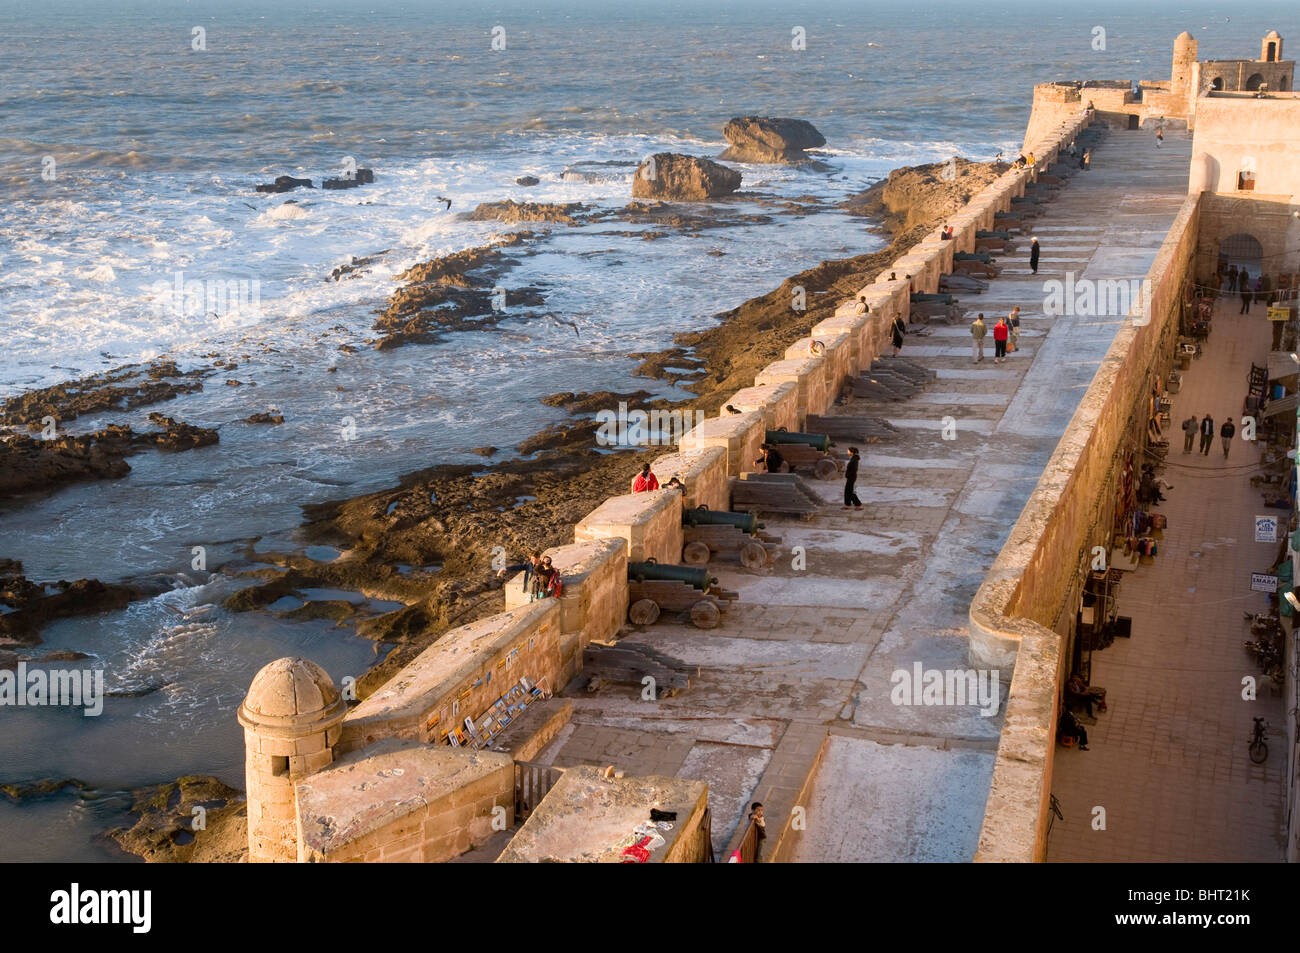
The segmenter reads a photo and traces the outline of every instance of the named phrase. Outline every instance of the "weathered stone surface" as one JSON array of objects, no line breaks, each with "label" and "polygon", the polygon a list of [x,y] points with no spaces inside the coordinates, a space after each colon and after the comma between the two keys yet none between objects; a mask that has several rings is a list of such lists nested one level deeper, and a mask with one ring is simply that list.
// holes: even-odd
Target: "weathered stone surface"
[{"label": "weathered stone surface", "polygon": [[736,162],[796,164],[813,161],[803,150],[824,146],[827,141],[811,123],[798,119],[749,116],[730,119],[723,130],[723,134],[731,146],[718,157],[723,160]]},{"label": "weathered stone surface", "polygon": [[632,197],[637,198],[654,198],[675,201],[706,201],[722,197],[735,191],[741,184],[742,174],[708,159],[671,153],[657,153],[639,165],[633,180]]}]

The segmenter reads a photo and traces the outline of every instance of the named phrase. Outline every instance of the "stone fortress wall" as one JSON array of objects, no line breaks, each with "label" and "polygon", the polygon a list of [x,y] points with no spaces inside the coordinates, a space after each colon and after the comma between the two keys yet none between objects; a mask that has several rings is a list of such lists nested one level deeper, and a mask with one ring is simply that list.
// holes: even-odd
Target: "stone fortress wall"
[{"label": "stone fortress wall", "polygon": [[[909,283],[925,294],[937,292],[939,275],[952,269],[954,252],[973,252],[976,230],[992,229],[994,221],[1088,124],[1077,105],[1039,124],[1030,146],[1038,165],[1008,169],[948,220],[955,237],[944,242],[937,228],[787,352],[729,400],[741,413],[710,418],[683,436],[678,448],[652,463],[661,479],[677,474],[688,489],[613,496],[576,524],[574,544],[547,550],[566,582],[562,599],[527,603],[518,577],[506,584],[506,611],[448,632],[366,700],[346,712],[328,675],[305,659],[281,659],[259,672],[239,713],[245,729],[250,859],[260,861],[447,860],[484,841],[502,820],[513,824],[513,758],[507,753],[446,745],[447,732],[467,717],[476,719],[522,675],[533,685],[559,691],[580,669],[586,644],[612,640],[628,615],[627,562],[651,558],[680,563],[683,505],[727,509],[728,483],[750,468],[769,427],[801,430],[808,414],[824,415],[846,382],[887,350],[894,317],[909,318]],[[672,855],[696,860],[705,840],[687,824],[675,835],[692,848]],[[1012,686],[1008,706],[1022,706],[1017,690],[1035,700],[1046,688],[1023,678]],[[635,797],[641,783],[682,784],[674,779],[605,779],[623,781],[622,798]],[[866,298],[870,313],[857,315],[858,298]],[[534,836],[527,823],[517,835]]]},{"label": "stone fortress wall", "polygon": [[[1225,240],[1235,236],[1255,239],[1265,271],[1288,271],[1300,248],[1300,95],[1290,90],[1294,62],[1280,60],[1283,40],[1273,31],[1262,40],[1261,60],[1195,62],[1196,42],[1185,32],[1175,41],[1174,72],[1169,83],[1142,83],[1143,96],[1134,98],[1130,83],[1048,84],[1036,87],[1032,126],[1091,99],[1100,119],[1182,118],[1194,132],[1188,195],[1145,279],[1151,289],[1149,313],[1136,309],[1114,340],[1011,534],[976,596],[970,611],[971,664],[1011,669],[1011,686],[976,861],[1041,861],[1044,856],[1058,705],[1067,662],[1063,652],[1093,545],[1109,544],[1110,526],[1100,524],[1120,451],[1140,443],[1153,382],[1167,376],[1179,325],[1180,302],[1187,281],[1206,281],[1215,273]],[[1214,86],[1209,69],[1227,71],[1234,64],[1246,85]],[[1273,77],[1262,94],[1258,76]]]}]

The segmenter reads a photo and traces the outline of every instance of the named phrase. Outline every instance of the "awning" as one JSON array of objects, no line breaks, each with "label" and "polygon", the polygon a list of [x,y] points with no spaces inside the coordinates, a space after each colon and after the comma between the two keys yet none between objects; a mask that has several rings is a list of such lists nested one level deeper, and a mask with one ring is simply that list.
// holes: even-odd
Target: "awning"
[{"label": "awning", "polygon": [[1300,393],[1296,393],[1270,402],[1263,411],[1263,417],[1265,418],[1289,412],[1295,414],[1300,405]]},{"label": "awning", "polygon": [[1269,379],[1272,380],[1286,377],[1300,372],[1300,366],[1290,357],[1289,352],[1274,351],[1270,353],[1268,365]]}]

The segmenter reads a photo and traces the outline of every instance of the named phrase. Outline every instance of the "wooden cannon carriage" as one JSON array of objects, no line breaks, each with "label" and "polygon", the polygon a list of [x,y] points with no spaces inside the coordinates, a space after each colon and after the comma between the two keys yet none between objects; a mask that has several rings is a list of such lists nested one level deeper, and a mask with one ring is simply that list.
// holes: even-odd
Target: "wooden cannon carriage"
[{"label": "wooden cannon carriage", "polygon": [[970,275],[977,275],[987,278],[996,277],[999,273],[999,269],[994,263],[992,256],[986,253],[955,253],[953,266],[954,271]]},{"label": "wooden cannon carriage", "polygon": [[636,625],[647,625],[656,622],[663,611],[688,613],[693,624],[700,628],[715,628],[718,624],[722,614],[738,596],[736,592],[719,589],[717,578],[709,575],[706,570],[695,567],[660,564],[652,559],[645,562],[628,562],[629,620]]},{"label": "wooden cannon carriage", "polygon": [[714,554],[724,553],[736,556],[745,568],[757,569],[767,565],[777,549],[781,539],[762,532],[763,526],[753,513],[737,513],[713,511],[704,505],[683,512],[683,563],[690,566],[704,566]]},{"label": "wooden cannon carriage", "polygon": [[775,449],[783,457],[791,472],[810,468],[817,478],[825,480],[834,479],[840,471],[840,463],[828,452],[832,443],[828,435],[792,432],[783,428],[773,431],[766,431],[763,447]]}]

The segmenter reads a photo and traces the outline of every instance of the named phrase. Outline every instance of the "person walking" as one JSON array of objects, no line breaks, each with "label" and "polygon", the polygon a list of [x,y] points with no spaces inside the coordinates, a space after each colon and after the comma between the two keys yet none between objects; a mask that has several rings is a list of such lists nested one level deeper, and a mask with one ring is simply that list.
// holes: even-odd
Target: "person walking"
[{"label": "person walking", "polygon": [[1202,455],[1208,455],[1210,450],[1215,432],[1214,420],[1210,415],[1206,414],[1202,419],[1200,425],[1200,445],[1199,449]]},{"label": "person walking", "polygon": [[1156,146],[1158,149],[1162,147],[1163,141],[1164,140],[1162,128],[1157,128],[1156,137]]},{"label": "person walking", "polygon": [[893,356],[897,358],[903,345],[903,338],[906,332],[906,325],[900,314],[895,317],[892,327],[892,336]]},{"label": "person walking", "polygon": [[995,355],[994,362],[999,364],[1005,362],[1007,351],[1007,343],[1009,336],[1009,328],[1004,317],[999,319],[993,330],[993,335],[995,343]]},{"label": "person walking", "polygon": [[1220,433],[1224,457],[1225,461],[1229,455],[1232,440],[1235,435],[1235,427],[1229,415],[1221,426]]},{"label": "person walking", "polygon": [[1254,287],[1254,301],[1257,303],[1267,303],[1267,287],[1265,279],[1261,271],[1261,275],[1256,279]]},{"label": "person walking", "polygon": [[983,362],[984,357],[984,341],[987,331],[983,314],[979,313],[971,326],[971,332],[973,340],[973,363]]},{"label": "person walking", "polygon": [[1184,434],[1184,454],[1190,453],[1193,448],[1193,444],[1199,429],[1199,424],[1195,415],[1192,415],[1183,422],[1182,427]]},{"label": "person walking", "polygon": [[1020,333],[1020,306],[1014,306],[1008,318],[1008,322],[1010,330],[1010,335],[1008,351],[1013,352],[1018,350],[1018,344]]},{"label": "person walking", "polygon": [[1238,284],[1241,303],[1239,314],[1249,314],[1251,301],[1253,296],[1250,287],[1249,274],[1243,271],[1239,276]]},{"label": "person walking", "polygon": [[1236,292],[1237,272],[1237,268],[1235,263],[1228,268],[1226,283],[1226,290],[1230,292]]},{"label": "person walking", "polygon": [[1086,170],[1090,170],[1091,158],[1091,150],[1086,148],[1081,159],[1081,169]]},{"label": "person walking", "polygon": [[650,463],[645,463],[642,468],[641,471],[633,481],[632,492],[637,493],[656,490],[660,487],[657,478],[652,472]]},{"label": "person walking", "polygon": [[847,453],[848,461],[845,471],[844,502],[843,509],[848,510],[851,506],[855,509],[862,509],[862,504],[855,491],[855,484],[858,472],[860,457],[858,449],[850,446]]},{"label": "person walking", "polygon": [[1037,275],[1039,262],[1041,249],[1037,238],[1033,237],[1031,240],[1030,265],[1032,273]]}]

